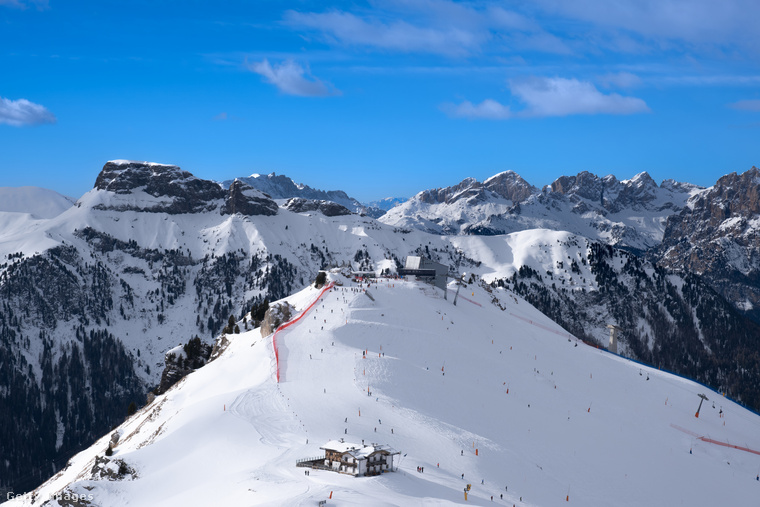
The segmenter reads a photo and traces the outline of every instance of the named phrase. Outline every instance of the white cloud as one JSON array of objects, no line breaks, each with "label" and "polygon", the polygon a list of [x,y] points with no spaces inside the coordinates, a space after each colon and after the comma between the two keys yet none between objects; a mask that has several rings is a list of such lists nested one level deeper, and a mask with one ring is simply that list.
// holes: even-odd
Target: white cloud
[{"label": "white cloud", "polygon": [[734,103],[729,104],[728,106],[734,109],[745,111],[760,112],[760,100],[742,100]]},{"label": "white cloud", "polygon": [[41,105],[33,103],[25,99],[12,100],[0,97],[0,124],[5,124],[15,126],[50,124],[56,123],[56,117],[47,109]]},{"label": "white cloud", "polygon": [[283,93],[291,95],[314,97],[318,96],[339,95],[340,91],[333,88],[328,84],[311,75],[310,71],[293,60],[287,60],[277,65],[272,65],[265,58],[263,61],[246,64],[250,70],[264,77],[267,82],[274,85]]},{"label": "white cloud", "polygon": [[578,114],[633,114],[651,111],[645,102],[639,98],[622,96],[616,93],[606,94],[601,93],[592,83],[574,79],[558,78],[531,78],[510,83],[511,93],[527,105],[525,114],[531,116],[564,116]]},{"label": "white cloud", "polygon": [[465,101],[459,104],[445,104],[440,108],[452,117],[457,117],[473,119],[488,119],[495,120],[508,119],[514,116],[509,107],[505,106],[494,100],[487,99],[479,104],[474,104],[469,101]]},{"label": "white cloud", "polygon": [[622,96],[616,93],[606,94],[599,91],[592,83],[567,78],[531,78],[510,82],[511,95],[525,106],[519,110],[514,110],[492,99],[487,99],[476,105],[466,100],[458,105],[447,104],[441,108],[451,116],[478,119],[497,119],[564,116],[583,114],[614,114],[623,115],[650,112],[649,108],[644,101],[638,98]]}]

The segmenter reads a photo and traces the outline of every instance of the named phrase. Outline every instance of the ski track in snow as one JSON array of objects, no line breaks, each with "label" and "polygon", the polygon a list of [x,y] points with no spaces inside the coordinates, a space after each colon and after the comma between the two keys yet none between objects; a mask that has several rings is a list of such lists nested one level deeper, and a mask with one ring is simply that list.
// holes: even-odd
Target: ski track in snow
[{"label": "ski track in snow", "polygon": [[267,385],[255,390],[249,390],[240,394],[230,406],[230,413],[250,423],[260,435],[262,443],[279,446],[283,446],[289,443],[283,435],[298,432],[299,428],[292,418],[283,416],[288,410],[287,404],[282,398],[275,385]]}]

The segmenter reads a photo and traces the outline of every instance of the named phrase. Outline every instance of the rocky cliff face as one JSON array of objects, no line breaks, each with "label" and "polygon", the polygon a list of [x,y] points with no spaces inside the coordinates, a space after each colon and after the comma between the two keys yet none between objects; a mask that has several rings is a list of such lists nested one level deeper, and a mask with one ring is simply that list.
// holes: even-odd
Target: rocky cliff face
[{"label": "rocky cliff face", "polygon": [[424,191],[418,194],[415,198],[425,204],[451,204],[464,199],[469,205],[475,205],[495,199],[504,199],[516,203],[521,202],[537,191],[521,177],[512,171],[508,171],[494,176],[482,183],[472,178],[467,178],[455,186]]},{"label": "rocky cliff face", "polygon": [[289,210],[298,213],[313,211],[316,211],[328,217],[341,216],[352,214],[350,210],[334,202],[321,200],[321,201],[310,200],[296,197],[290,199],[285,203],[284,207]]},{"label": "rocky cliff face", "polygon": [[263,193],[251,187],[240,180],[236,180],[230,184],[227,198],[221,209],[221,214],[233,214],[237,213],[248,216],[261,215],[277,215],[278,205],[270,198]]},{"label": "rocky cliff face", "polygon": [[198,178],[176,166],[145,162],[125,161],[111,161],[106,163],[96,180],[94,188],[112,194],[112,198],[104,198],[95,207],[102,210],[152,212],[157,213],[180,214],[199,213],[219,210],[222,214],[263,215],[273,215],[277,213],[278,206],[270,197],[239,180],[232,182],[226,191],[218,183]]},{"label": "rocky cliff face", "polygon": [[754,167],[742,174],[732,173],[719,179],[713,187],[694,196],[683,210],[669,218],[662,243],[653,256],[661,265],[671,269],[699,274],[713,287],[738,308],[750,314],[755,320],[760,321],[760,169]]},{"label": "rocky cliff face", "polygon": [[[152,163],[131,161],[111,161],[106,163],[96,180],[94,188],[123,196],[143,193],[156,199],[153,203],[142,206],[128,199],[116,200],[112,208],[124,211],[129,210],[153,212],[163,212],[172,214],[201,212],[215,209],[218,205],[217,201],[225,197],[225,192],[217,183],[197,178],[176,166]],[[109,205],[103,204],[100,209],[108,209]]]}]

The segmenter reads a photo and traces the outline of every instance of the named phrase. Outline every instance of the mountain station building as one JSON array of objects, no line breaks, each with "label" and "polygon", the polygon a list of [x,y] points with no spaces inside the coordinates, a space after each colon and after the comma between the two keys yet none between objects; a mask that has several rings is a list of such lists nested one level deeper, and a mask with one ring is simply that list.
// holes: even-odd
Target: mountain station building
[{"label": "mountain station building", "polygon": [[407,256],[405,267],[398,270],[399,276],[414,276],[418,279],[428,282],[443,290],[445,296],[447,289],[447,279],[449,266],[439,263],[427,258],[418,256]]}]

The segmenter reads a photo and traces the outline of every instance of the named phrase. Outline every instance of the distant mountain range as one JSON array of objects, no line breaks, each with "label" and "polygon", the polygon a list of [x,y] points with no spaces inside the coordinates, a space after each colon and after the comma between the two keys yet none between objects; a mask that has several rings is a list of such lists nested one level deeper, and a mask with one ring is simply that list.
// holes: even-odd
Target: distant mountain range
[{"label": "distant mountain range", "polygon": [[481,183],[471,178],[451,187],[423,191],[387,212],[378,220],[394,227],[420,230],[435,234],[458,235],[496,235],[539,228],[570,231],[584,237],[643,255],[652,262],[678,272],[698,274],[735,307],[760,323],[760,187],[760,170],[753,167],[742,174],[732,173],[719,179],[715,185],[707,189],[692,184],[666,180],[659,185],[645,172],[621,181],[610,175],[602,178],[587,172],[561,177],[541,189],[531,185],[516,173],[509,171],[494,176]]},{"label": "distant mountain range", "polygon": [[659,187],[647,173],[641,173],[629,180],[618,181],[614,176],[599,177],[585,171],[575,176],[564,176],[541,189],[531,185],[515,172],[508,171],[494,176],[482,183],[468,177],[456,186],[423,191],[392,209],[379,219],[384,223],[398,227],[415,228],[436,234],[496,235],[537,228],[566,230],[619,247],[628,248],[641,252],[658,245],[662,240],[667,218],[683,209],[688,198],[702,190],[698,186],[666,180]]}]

